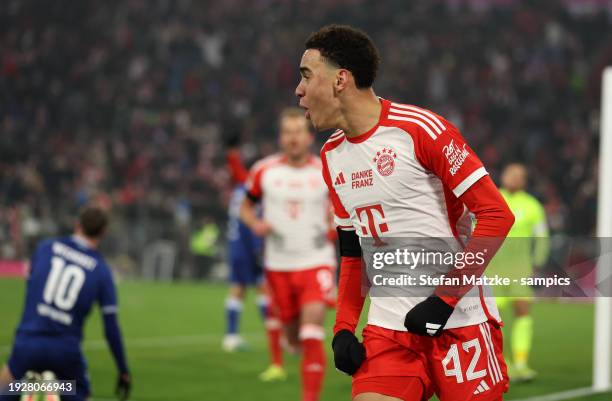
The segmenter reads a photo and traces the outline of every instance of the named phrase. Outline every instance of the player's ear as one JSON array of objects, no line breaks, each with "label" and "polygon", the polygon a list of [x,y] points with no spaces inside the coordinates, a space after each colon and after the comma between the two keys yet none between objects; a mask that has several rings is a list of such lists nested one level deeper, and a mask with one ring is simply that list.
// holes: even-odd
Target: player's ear
[{"label": "player's ear", "polygon": [[336,73],[334,84],[334,88],[336,93],[339,93],[343,91],[348,85],[350,78],[350,73],[348,70],[344,69],[338,69]]}]

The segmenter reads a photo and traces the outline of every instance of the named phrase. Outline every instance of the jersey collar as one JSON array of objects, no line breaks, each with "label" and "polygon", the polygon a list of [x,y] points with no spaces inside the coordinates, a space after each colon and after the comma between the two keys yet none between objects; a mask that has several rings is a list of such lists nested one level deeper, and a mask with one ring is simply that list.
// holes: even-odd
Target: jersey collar
[{"label": "jersey collar", "polygon": [[75,234],[71,236],[71,238],[75,243],[84,248],[88,249],[92,249],[91,247],[86,240],[82,237],[78,235]]},{"label": "jersey collar", "polygon": [[352,143],[359,143],[363,142],[369,138],[378,128],[387,116],[390,103],[390,101],[379,97],[381,105],[381,109],[378,121],[371,129],[366,132],[353,137],[352,138],[347,136],[346,137],[347,140]]}]

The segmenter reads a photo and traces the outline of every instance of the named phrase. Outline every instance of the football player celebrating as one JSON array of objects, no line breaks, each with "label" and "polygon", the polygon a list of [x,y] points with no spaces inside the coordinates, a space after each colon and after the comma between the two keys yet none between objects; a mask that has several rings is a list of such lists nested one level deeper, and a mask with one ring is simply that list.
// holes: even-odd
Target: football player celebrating
[{"label": "football player celebrating", "polygon": [[[301,347],[302,401],[314,401],[318,399],[324,375],[325,356],[322,344],[324,337],[323,326],[326,304],[334,287],[335,249],[328,238],[331,225],[329,197],[327,188],[321,176],[321,162],[309,151],[315,137],[302,111],[296,107],[282,111],[279,120],[279,140],[282,153],[265,158],[253,166],[246,184],[247,196],[241,207],[241,218],[255,234],[264,237],[264,266],[266,282],[270,291],[272,308],[276,309],[282,323],[286,338],[292,347]],[[272,346],[272,365],[268,371],[283,372],[281,350]],[[256,211],[256,204],[261,201],[264,214],[260,218]]]},{"label": "football player celebrating", "polygon": [[[318,131],[337,128],[322,148],[323,174],[332,198],[342,254],[333,345],[336,369],[353,376],[352,391],[354,401],[421,401],[436,393],[441,401],[500,400],[509,385],[503,355],[499,315],[493,298],[486,296],[488,287],[468,285],[450,286],[446,284],[423,289],[412,286],[401,286],[402,296],[372,296],[362,344],[354,334],[366,295],[362,291],[362,258],[367,265],[372,259],[372,246],[383,246],[398,238],[410,246],[412,239],[447,239],[467,255],[486,255],[463,266],[450,265],[445,273],[448,278],[479,277],[512,226],[514,217],[481,162],[465,142],[458,129],[442,117],[421,107],[393,102],[377,97],[372,88],[379,63],[379,55],[371,39],[363,32],[347,26],[330,25],[314,33],[307,39],[300,65],[301,79],[295,91],[306,116]],[[465,232],[470,226],[468,209],[478,220],[473,233]],[[472,234],[468,243],[463,245],[464,234]]]}]

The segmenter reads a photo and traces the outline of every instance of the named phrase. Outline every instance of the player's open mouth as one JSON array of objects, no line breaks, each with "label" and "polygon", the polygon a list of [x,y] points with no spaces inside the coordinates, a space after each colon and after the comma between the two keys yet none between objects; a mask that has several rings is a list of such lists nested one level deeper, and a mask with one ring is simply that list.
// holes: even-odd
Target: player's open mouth
[{"label": "player's open mouth", "polygon": [[299,107],[303,109],[304,109],[305,114],[305,118],[308,119],[310,119],[310,113],[307,107],[302,105],[303,104],[299,104]]}]

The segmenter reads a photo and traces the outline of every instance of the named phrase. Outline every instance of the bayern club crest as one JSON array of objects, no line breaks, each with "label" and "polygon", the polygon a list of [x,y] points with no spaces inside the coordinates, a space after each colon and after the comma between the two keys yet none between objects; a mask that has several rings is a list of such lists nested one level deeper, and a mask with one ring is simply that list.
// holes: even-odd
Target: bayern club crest
[{"label": "bayern club crest", "polygon": [[376,164],[379,174],[383,176],[388,176],[392,174],[395,168],[395,160],[397,157],[397,155],[393,149],[389,148],[384,148],[377,153],[373,160]]}]

